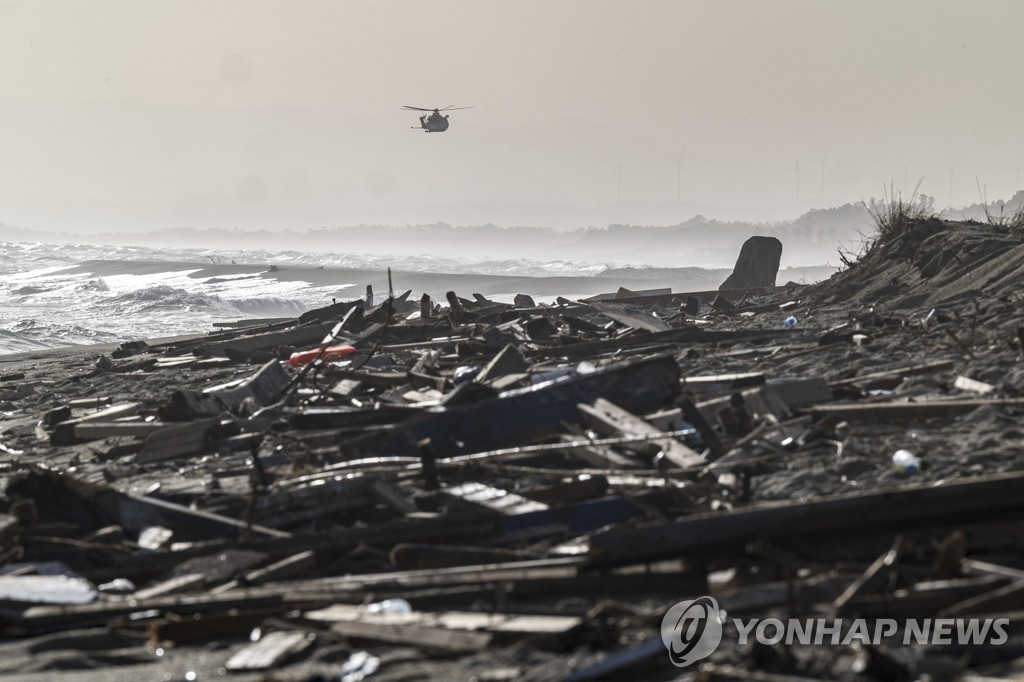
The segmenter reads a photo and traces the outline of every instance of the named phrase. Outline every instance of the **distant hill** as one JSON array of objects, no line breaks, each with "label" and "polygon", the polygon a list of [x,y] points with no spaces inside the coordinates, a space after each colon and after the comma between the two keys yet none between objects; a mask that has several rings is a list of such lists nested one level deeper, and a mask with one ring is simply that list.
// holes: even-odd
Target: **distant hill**
[{"label": "distant hill", "polygon": [[416,225],[364,225],[281,231],[230,229],[198,229],[183,227],[140,233],[107,233],[88,236],[66,232],[44,232],[0,224],[0,240],[186,247],[216,249],[245,249],[391,255],[432,255],[449,257],[588,261],[616,266],[626,265],[719,268],[732,266],[744,240],[753,235],[775,236],[784,244],[782,267],[838,263],[837,248],[859,241],[873,229],[870,215],[863,204],[848,204],[839,207],[809,211],[795,220],[766,223],[727,222],[696,216],[679,224],[663,226],[613,224],[606,227],[590,227],[564,231],[548,227],[480,225],[454,226],[443,223]]}]

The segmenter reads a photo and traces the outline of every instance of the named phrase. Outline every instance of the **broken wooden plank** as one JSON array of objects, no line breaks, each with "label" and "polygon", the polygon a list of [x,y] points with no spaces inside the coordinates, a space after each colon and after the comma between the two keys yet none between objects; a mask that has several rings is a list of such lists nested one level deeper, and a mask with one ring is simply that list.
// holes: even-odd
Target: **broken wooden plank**
[{"label": "broken wooden plank", "polygon": [[474,653],[483,650],[490,644],[492,637],[490,633],[452,630],[442,627],[371,622],[352,620],[333,623],[330,628],[334,634],[351,639],[372,641],[454,653]]},{"label": "broken wooden plank", "polygon": [[513,493],[476,482],[470,482],[444,488],[443,492],[447,495],[471,504],[493,510],[502,514],[507,515],[546,510],[548,506]]},{"label": "broken wooden plank", "polygon": [[327,608],[305,613],[305,617],[313,621],[329,623],[333,625],[341,623],[358,622],[365,624],[415,626],[438,628],[450,631],[474,631],[515,638],[528,636],[563,637],[582,627],[583,619],[578,616],[494,613],[490,612],[453,611],[427,612],[423,611],[401,612],[370,612],[358,606],[339,604]]},{"label": "broken wooden plank", "polygon": [[103,601],[90,603],[34,606],[27,609],[17,617],[17,622],[31,632],[37,630],[55,631],[73,629],[84,625],[101,626],[114,617],[147,610],[156,610],[183,615],[214,613],[225,613],[233,609],[255,609],[288,604],[288,609],[315,608],[332,602],[330,598],[311,596],[304,598],[281,594],[279,590],[276,594],[261,594],[255,595],[237,592],[220,595],[168,595],[144,601],[136,600]]},{"label": "broken wooden plank", "polygon": [[220,585],[210,590],[210,594],[218,594],[236,589],[245,586],[255,586],[296,576],[316,566],[317,562],[316,552],[311,551],[304,551],[267,566],[249,571],[240,578]]},{"label": "broken wooden plank", "polygon": [[145,404],[141,402],[129,402],[114,405],[89,415],[63,421],[55,425],[50,437],[50,443],[54,445],[66,445],[81,441],[75,430],[78,425],[93,422],[108,422],[119,418],[138,415],[144,408]]},{"label": "broken wooden plank", "polygon": [[289,533],[241,521],[207,511],[192,508],[157,498],[112,490],[105,490],[91,495],[90,501],[110,518],[118,520],[125,529],[136,532],[153,525],[159,525],[172,529],[178,539],[217,537],[236,537],[247,532],[257,536],[279,538],[291,538]]},{"label": "broken wooden plank", "polygon": [[648,312],[630,308],[624,305],[619,304],[595,302],[591,304],[592,308],[606,317],[629,327],[655,332],[661,332],[673,329],[670,324]]},{"label": "broken wooden plank", "polygon": [[503,376],[525,372],[529,368],[529,364],[519,349],[509,342],[481,371],[474,380],[480,383],[485,383]]},{"label": "broken wooden plank", "polygon": [[353,380],[371,386],[388,387],[401,386],[409,383],[407,372],[353,370],[342,368],[328,367],[325,373],[326,379]]},{"label": "broken wooden plank", "polygon": [[958,618],[973,615],[1015,610],[1024,607],[1024,580],[1017,580],[1009,584],[994,590],[967,599],[948,606],[939,611],[936,615],[940,618]]},{"label": "broken wooden plank", "polygon": [[443,545],[432,545],[416,543],[404,543],[395,546],[388,555],[391,565],[400,570],[432,568],[439,568],[477,564],[489,564],[518,561],[528,558],[524,553],[502,548]]},{"label": "broken wooden plank", "polygon": [[[593,428],[610,436],[634,436],[657,435],[661,430],[626,410],[607,400],[598,399],[593,406],[582,404],[577,407]],[[666,436],[662,439],[622,444],[623,448],[654,457],[658,456],[664,459],[664,463],[678,468],[689,468],[703,465],[707,462],[701,455],[674,438]]]},{"label": "broken wooden plank", "polygon": [[[450,568],[394,571],[289,581],[289,594],[294,596],[306,593],[315,595],[319,594],[355,591],[365,592],[383,589],[408,590],[429,587],[488,584],[507,581],[520,582],[561,578],[570,579],[578,576],[584,557],[564,557],[484,564],[454,566]],[[246,591],[251,595],[271,594],[280,588],[274,584]]]},{"label": "broken wooden plank", "polygon": [[[584,446],[575,445],[566,449],[571,455],[599,469],[607,469],[612,470],[622,468],[630,469],[646,467],[646,463],[632,455],[626,456],[614,451],[611,447],[599,445],[590,445]],[[581,440],[582,436],[566,434],[560,434],[559,439],[566,443],[576,443]]]},{"label": "broken wooden plank", "polygon": [[[226,340],[218,341],[202,341],[192,350],[196,355],[205,356],[226,356],[229,349],[239,352],[245,352],[270,351],[277,346],[288,346],[298,348],[305,348],[317,343],[321,340],[324,334],[323,328],[317,324],[308,324],[301,326],[297,326],[287,329],[243,336],[236,334],[228,334]],[[285,324],[295,324],[291,322]]]},{"label": "broken wooden plank", "polygon": [[[275,557],[284,557],[307,551],[324,551],[337,553],[352,549],[362,544],[387,549],[400,542],[445,542],[452,543],[478,541],[495,536],[500,530],[499,514],[487,512],[453,512],[438,518],[410,518],[359,528],[342,528],[321,531],[315,534],[286,537],[254,537],[246,544],[246,548]],[[208,530],[200,527],[194,535],[203,541],[190,546],[176,547],[174,551],[158,551],[142,556],[132,556],[115,559],[109,566],[99,567],[90,574],[97,580],[107,580],[174,568],[186,559],[202,556],[235,546],[237,532],[225,527],[218,533],[218,526]],[[226,535],[231,539],[222,540],[208,539]],[[201,518],[186,528],[200,525]]]},{"label": "broken wooden plank", "polygon": [[803,412],[808,412],[817,417],[837,416],[847,420],[920,420],[946,418],[965,414],[983,406],[1014,408],[1024,407],[1024,399],[1019,398],[997,399],[978,399],[933,400],[918,402],[889,402],[823,405],[813,405],[799,409]]},{"label": "broken wooden plank", "polygon": [[100,396],[102,397],[90,398],[82,398],[68,401],[66,404],[71,408],[98,409],[109,406],[114,400],[108,396]]},{"label": "broken wooden plank", "polygon": [[225,668],[230,671],[263,670],[272,668],[294,655],[300,653],[312,645],[316,635],[303,631],[273,631],[263,636],[258,640],[246,646],[232,655],[225,664]]},{"label": "broken wooden plank", "polygon": [[203,574],[191,573],[173,577],[146,588],[140,589],[133,593],[132,598],[138,600],[145,600],[176,593],[194,591],[203,585],[207,580]]},{"label": "broken wooden plank", "polygon": [[640,412],[651,411],[666,404],[679,393],[679,367],[671,356],[656,356],[647,359],[607,366],[590,373],[567,377],[501,393],[496,398],[452,407],[429,408],[413,417],[392,433],[372,434],[349,441],[342,445],[342,451],[370,455],[414,455],[421,440],[430,438],[435,455],[442,457],[463,453],[480,452],[521,443],[560,432],[563,422],[576,423],[581,419],[577,404],[605,398],[629,410]]},{"label": "broken wooden plank", "polygon": [[82,440],[93,440],[114,437],[145,437],[168,426],[160,422],[126,421],[122,422],[89,422],[77,424],[74,429],[75,437]]},{"label": "broken wooden plank", "polygon": [[678,305],[686,302],[688,297],[695,296],[707,299],[711,299],[717,296],[724,296],[733,301],[740,301],[749,295],[768,293],[785,289],[785,287],[756,287],[748,288],[697,291],[674,293],[667,293],[665,289],[648,291],[653,292],[664,292],[658,293],[630,292],[622,288],[616,294],[602,294],[582,299],[583,302],[587,302],[611,300],[642,305],[655,304]]},{"label": "broken wooden plank", "polygon": [[667,331],[633,335],[627,338],[618,338],[576,343],[535,349],[525,352],[526,357],[545,356],[561,356],[570,357],[588,354],[594,354],[650,345],[673,345],[681,343],[718,343],[743,340],[754,340],[774,337],[787,330],[708,330],[688,328],[681,328]]},{"label": "broken wooden plank", "polygon": [[717,393],[738,390],[763,385],[765,381],[765,375],[761,372],[732,373],[731,374],[686,376],[682,379],[684,390],[691,390],[699,394]]},{"label": "broken wooden plank", "polygon": [[953,481],[941,486],[926,485],[908,486],[851,496],[832,497],[804,503],[755,506],[725,513],[705,513],[666,523],[605,531],[590,538],[590,560],[597,565],[652,560],[697,554],[711,556],[718,552],[742,552],[745,543],[757,539],[817,536],[827,536],[833,540],[848,536],[863,537],[872,534],[890,534],[912,529],[949,526],[956,527],[965,523],[1024,518],[1024,508],[1019,503],[1019,496],[1024,490],[1024,473]]},{"label": "broken wooden plank", "polygon": [[[224,328],[233,329],[255,327],[280,324],[285,323],[295,323],[295,318],[260,318],[244,319],[229,321],[216,321],[211,324],[216,328]],[[305,322],[300,318],[299,323]]]},{"label": "broken wooden plank", "polygon": [[[290,378],[278,360],[272,360],[264,365],[252,376],[242,381],[236,386],[228,388],[218,388],[201,392],[189,389],[179,389],[173,393],[168,403],[160,409],[161,414],[166,420],[176,421],[220,415],[223,411],[232,412],[249,399],[255,408],[262,407],[275,402],[289,384]],[[318,329],[318,340],[322,338],[322,330]]]},{"label": "broken wooden plank", "polygon": [[831,607],[834,617],[844,612],[844,606],[864,589],[866,585],[875,580],[882,570],[892,566],[897,560],[902,552],[903,542],[902,537],[898,536],[892,547],[873,561],[864,572],[845,589],[832,603]]},{"label": "broken wooden plank", "polygon": [[359,299],[355,300],[336,302],[328,306],[310,310],[300,315],[297,321],[301,325],[311,322],[322,322],[335,321],[345,315],[353,307],[364,308],[364,302]]},{"label": "broken wooden plank", "polygon": [[948,360],[946,361],[938,361],[877,372],[836,381],[829,383],[833,388],[845,386],[859,386],[863,384],[867,388],[892,388],[899,384],[905,377],[935,373],[952,370],[955,362]]},{"label": "broken wooden plank", "polygon": [[134,457],[137,464],[149,463],[197,455],[205,452],[214,440],[216,434],[220,429],[220,420],[217,416],[181,424],[164,425],[159,429],[148,434],[141,451]]}]

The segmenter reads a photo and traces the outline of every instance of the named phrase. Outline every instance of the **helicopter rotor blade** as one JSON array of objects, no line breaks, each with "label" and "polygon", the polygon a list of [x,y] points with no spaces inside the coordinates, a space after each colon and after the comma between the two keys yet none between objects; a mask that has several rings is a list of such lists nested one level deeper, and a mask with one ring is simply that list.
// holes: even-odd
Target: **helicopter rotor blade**
[{"label": "helicopter rotor blade", "polygon": [[440,111],[450,111],[468,109],[475,108],[473,107],[456,107],[453,105],[449,106],[439,110]]},{"label": "helicopter rotor blade", "polygon": [[406,105],[402,107],[402,109],[420,111],[427,111],[425,112],[433,111],[433,109],[416,107]]}]

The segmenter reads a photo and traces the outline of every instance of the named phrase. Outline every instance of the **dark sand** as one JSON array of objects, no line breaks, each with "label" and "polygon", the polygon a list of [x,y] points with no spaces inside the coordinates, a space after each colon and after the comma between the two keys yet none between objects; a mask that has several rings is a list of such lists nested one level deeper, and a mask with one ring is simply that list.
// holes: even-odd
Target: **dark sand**
[{"label": "dark sand", "polygon": [[[822,284],[761,297],[747,315],[705,312],[711,329],[779,329],[785,316],[795,315],[799,323],[783,338],[773,341],[678,345],[667,349],[687,376],[756,371],[773,378],[820,378],[833,382],[879,371],[943,360],[951,361],[954,369],[910,378],[884,394],[860,397],[856,400],[929,400],[978,397],[953,385],[959,375],[993,385],[988,397],[1024,397],[1024,235],[981,225],[931,222],[869,254],[860,263]],[[844,426],[840,448],[828,439],[792,452],[752,444],[729,456],[752,460],[752,502],[805,500],[911,483],[931,484],[1024,469],[1024,409],[992,406],[980,408],[959,417],[894,423],[855,422]],[[34,424],[45,410],[75,397],[109,395],[118,401],[140,399],[158,403],[174,385],[207,386],[252,374],[253,366],[231,365],[213,369],[90,376],[96,356],[112,349],[106,345],[0,356],[0,375],[24,372],[27,378],[0,385],[33,384],[33,394],[10,402],[15,412],[0,423],[0,442],[25,454],[0,454],[0,477],[32,461],[122,490],[142,491],[154,482],[165,481],[159,494],[181,500],[210,500],[211,462],[180,462],[144,467],[106,457],[111,441],[55,448],[35,438]],[[187,671],[196,671],[199,680],[213,679],[229,656],[245,644],[242,638],[216,637],[156,654],[141,633],[115,634],[100,628],[0,641],[0,680],[182,680]],[[466,679],[502,668],[517,669],[516,679],[540,680],[561,679],[570,665],[598,658],[615,647],[598,645],[560,653],[539,651],[523,644],[443,661],[397,647],[369,647],[386,661],[380,672],[367,680]],[[306,680],[318,673],[333,680],[349,649],[343,644],[321,640],[310,654],[270,675],[231,675],[234,680]],[[867,343],[819,345],[824,332],[845,323],[867,336]],[[922,470],[911,475],[896,472],[890,462],[897,448],[912,449],[922,460]],[[374,276],[374,287],[386,290],[386,277],[362,271],[314,272],[325,283]],[[491,277],[468,278],[457,284],[439,284],[465,296],[495,281]],[[1021,672],[1022,666],[1013,661],[972,671],[994,678]],[[403,275],[396,288],[432,285],[441,275]],[[634,642],[653,633],[639,618],[625,633]],[[118,264],[91,264],[89,272],[114,274]],[[1007,564],[1020,563],[1021,545],[999,559]],[[668,669],[641,679],[668,680],[678,671]],[[660,608],[660,601],[631,603],[624,608]],[[568,595],[595,607],[600,597]],[[215,266],[216,272],[238,272],[246,266]],[[627,283],[604,281],[596,293]],[[515,477],[507,476],[494,485],[516,486]],[[702,287],[673,282],[675,291]],[[551,288],[567,278],[543,278]],[[778,305],[789,300],[797,305],[781,312]],[[359,570],[347,564],[338,568],[340,574]],[[659,287],[647,280],[636,288]],[[293,273],[305,281],[309,271]],[[499,278],[505,291],[511,279]]]}]

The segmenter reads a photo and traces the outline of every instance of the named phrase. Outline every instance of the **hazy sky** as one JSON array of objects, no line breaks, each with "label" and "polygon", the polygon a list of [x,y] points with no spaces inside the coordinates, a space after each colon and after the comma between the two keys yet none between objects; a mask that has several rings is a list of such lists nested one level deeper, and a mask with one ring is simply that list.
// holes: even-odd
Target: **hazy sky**
[{"label": "hazy sky", "polygon": [[[922,188],[942,205],[977,202],[976,176],[992,199],[1012,195],[1024,157],[1023,3],[1017,0],[945,2],[677,1],[673,2],[428,0],[423,2],[277,1],[0,0],[0,223],[71,231],[175,226],[310,227],[366,222],[548,224],[565,227],[616,222],[675,223],[700,212],[711,217],[783,218],[816,206],[870,198],[891,178],[899,188],[924,176]],[[453,105],[475,108],[452,113],[450,131],[437,135],[409,129],[418,118],[399,107]]]}]

